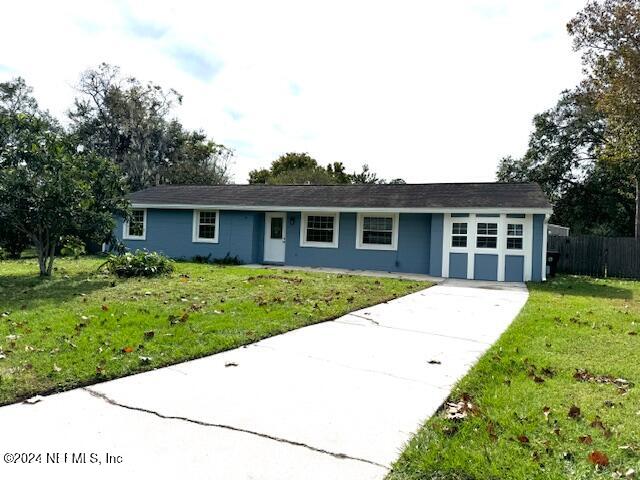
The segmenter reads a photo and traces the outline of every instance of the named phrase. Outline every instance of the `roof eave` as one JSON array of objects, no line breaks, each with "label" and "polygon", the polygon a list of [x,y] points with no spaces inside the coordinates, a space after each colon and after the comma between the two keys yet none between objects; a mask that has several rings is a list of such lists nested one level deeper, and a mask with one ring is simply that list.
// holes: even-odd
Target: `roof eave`
[{"label": "roof eave", "polygon": [[553,214],[553,207],[502,207],[498,206],[492,207],[360,207],[356,206],[348,207],[304,206],[294,206],[272,205],[259,206],[239,205],[207,204],[157,203],[137,202],[133,201],[132,208],[168,209],[190,209],[235,210],[262,211],[294,211],[317,212],[371,212],[418,213],[488,213],[492,212],[509,213]]}]

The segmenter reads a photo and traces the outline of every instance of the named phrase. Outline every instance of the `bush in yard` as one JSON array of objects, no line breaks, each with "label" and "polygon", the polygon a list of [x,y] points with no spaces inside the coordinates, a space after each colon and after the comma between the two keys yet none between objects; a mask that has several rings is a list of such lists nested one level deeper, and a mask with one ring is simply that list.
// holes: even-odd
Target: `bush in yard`
[{"label": "bush in yard", "polygon": [[62,243],[61,254],[65,256],[72,256],[77,259],[86,252],[84,243],[79,237],[69,235],[62,238],[61,243]]},{"label": "bush in yard", "polygon": [[129,252],[119,255],[109,255],[108,259],[98,268],[104,269],[110,273],[122,277],[134,277],[139,276],[148,277],[168,274],[174,271],[174,265],[172,260],[162,254],[155,252],[149,252],[145,250],[138,250],[133,253]]},{"label": "bush in yard", "polygon": [[210,262],[211,258],[211,254],[209,254],[205,256],[203,255],[197,255],[193,256],[191,260],[195,263],[206,264]]},{"label": "bush in yard", "polygon": [[233,256],[230,255],[230,252],[226,252],[228,253],[222,258],[213,258],[212,263],[219,265],[241,265],[244,263],[237,255]]}]

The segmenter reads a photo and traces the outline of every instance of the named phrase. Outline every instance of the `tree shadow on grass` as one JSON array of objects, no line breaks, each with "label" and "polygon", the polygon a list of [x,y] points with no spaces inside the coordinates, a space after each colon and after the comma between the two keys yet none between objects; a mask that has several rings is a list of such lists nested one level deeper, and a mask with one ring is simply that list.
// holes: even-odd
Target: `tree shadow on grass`
[{"label": "tree shadow on grass", "polygon": [[542,291],[564,295],[604,298],[612,299],[629,300],[633,300],[633,289],[620,286],[615,286],[604,283],[602,279],[597,279],[592,277],[580,276],[560,275],[550,279],[544,283],[537,283],[533,288]]},{"label": "tree shadow on grass", "polygon": [[33,274],[15,275],[0,275],[0,311],[12,311],[28,309],[50,305],[54,305],[62,303],[81,294],[87,294],[110,286],[112,278],[94,273],[84,272],[70,275],[57,274],[50,278],[43,278]]}]

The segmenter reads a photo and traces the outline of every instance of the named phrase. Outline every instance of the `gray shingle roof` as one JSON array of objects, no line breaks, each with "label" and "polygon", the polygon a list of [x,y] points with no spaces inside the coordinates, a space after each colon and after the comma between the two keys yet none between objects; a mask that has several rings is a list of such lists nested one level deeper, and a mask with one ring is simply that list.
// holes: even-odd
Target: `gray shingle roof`
[{"label": "gray shingle roof", "polygon": [[519,208],[550,209],[551,205],[539,186],[533,183],[436,183],[432,184],[398,184],[388,185],[368,184],[346,185],[232,185],[205,186],[201,185],[161,185],[133,193],[128,196],[132,203],[141,204],[223,206],[260,207],[286,207],[385,208]]}]

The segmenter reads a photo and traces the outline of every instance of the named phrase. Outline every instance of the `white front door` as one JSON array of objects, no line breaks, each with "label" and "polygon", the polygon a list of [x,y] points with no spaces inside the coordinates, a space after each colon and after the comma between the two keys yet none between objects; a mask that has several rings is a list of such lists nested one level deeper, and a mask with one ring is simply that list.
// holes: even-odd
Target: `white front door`
[{"label": "white front door", "polygon": [[285,247],[286,243],[285,222],[285,213],[265,213],[265,229],[264,252],[264,262],[271,262],[284,263],[285,259]]}]

